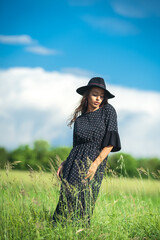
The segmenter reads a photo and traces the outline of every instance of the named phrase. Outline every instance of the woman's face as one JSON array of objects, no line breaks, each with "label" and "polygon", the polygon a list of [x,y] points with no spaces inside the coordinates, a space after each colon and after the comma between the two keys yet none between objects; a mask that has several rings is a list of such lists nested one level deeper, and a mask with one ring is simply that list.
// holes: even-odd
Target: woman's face
[{"label": "woman's face", "polygon": [[99,108],[99,107],[102,102],[104,98],[104,90],[100,88],[96,87],[93,87],[90,92],[88,98],[88,107],[95,108]]}]

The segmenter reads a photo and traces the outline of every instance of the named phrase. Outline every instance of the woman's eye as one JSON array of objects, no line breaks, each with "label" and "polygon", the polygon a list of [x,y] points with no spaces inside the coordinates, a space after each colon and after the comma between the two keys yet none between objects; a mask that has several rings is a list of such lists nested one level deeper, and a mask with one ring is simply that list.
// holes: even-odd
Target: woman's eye
[{"label": "woman's eye", "polygon": [[[92,95],[96,97],[100,95],[94,94]],[[100,96],[100,98],[104,98],[104,96]]]}]

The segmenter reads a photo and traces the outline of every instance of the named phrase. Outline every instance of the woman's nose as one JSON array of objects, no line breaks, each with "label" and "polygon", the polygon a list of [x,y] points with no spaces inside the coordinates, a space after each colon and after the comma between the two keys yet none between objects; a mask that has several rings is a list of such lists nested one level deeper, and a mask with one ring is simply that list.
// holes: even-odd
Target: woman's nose
[{"label": "woman's nose", "polygon": [[100,96],[97,96],[97,100],[100,100]]}]

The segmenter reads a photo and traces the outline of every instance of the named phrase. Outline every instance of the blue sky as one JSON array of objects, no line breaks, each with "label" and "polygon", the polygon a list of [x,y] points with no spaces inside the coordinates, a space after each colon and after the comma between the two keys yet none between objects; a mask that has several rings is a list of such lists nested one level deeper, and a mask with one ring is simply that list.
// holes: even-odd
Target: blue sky
[{"label": "blue sky", "polygon": [[2,0],[0,4],[0,20],[1,24],[0,31],[0,69],[7,69],[13,67],[41,67],[47,71],[74,72],[88,73],[90,75],[96,75],[103,76],[108,83],[144,90],[160,91],[160,2],[157,0],[134,0],[130,1],[124,0],[85,0],[78,1],[74,0],[48,0],[44,1],[38,0],[17,0],[13,1],[9,0]]}]

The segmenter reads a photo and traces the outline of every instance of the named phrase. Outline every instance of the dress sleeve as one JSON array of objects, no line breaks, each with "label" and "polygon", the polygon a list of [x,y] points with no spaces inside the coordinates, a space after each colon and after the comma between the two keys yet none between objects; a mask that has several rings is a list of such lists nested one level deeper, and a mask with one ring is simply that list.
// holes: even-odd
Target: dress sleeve
[{"label": "dress sleeve", "polygon": [[106,113],[106,130],[102,143],[102,148],[106,147],[107,146],[112,145],[113,147],[111,151],[111,152],[115,152],[121,150],[121,144],[119,135],[118,131],[117,118],[117,114],[114,108],[112,106]]}]

